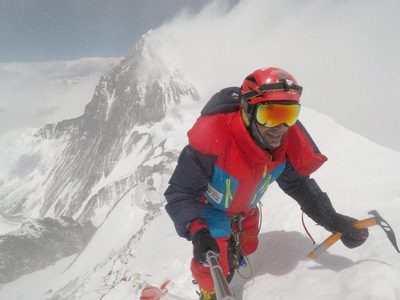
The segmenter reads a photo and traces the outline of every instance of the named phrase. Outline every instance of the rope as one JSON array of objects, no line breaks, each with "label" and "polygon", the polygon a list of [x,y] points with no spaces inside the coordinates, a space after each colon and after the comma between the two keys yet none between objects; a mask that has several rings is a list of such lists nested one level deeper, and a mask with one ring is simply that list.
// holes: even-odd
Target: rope
[{"label": "rope", "polygon": [[248,276],[243,275],[240,271],[240,268],[237,269],[237,272],[241,278],[246,279],[246,280],[251,279],[251,278],[253,274],[253,269],[252,265],[250,261],[246,255],[243,255],[244,260],[246,261],[246,265],[250,267],[249,268],[250,272]]},{"label": "rope", "polygon": [[257,236],[259,235],[262,225],[262,203],[260,202],[258,202],[259,214],[260,215],[259,220],[259,227],[258,229]]},{"label": "rope", "polygon": [[313,243],[314,246],[316,243],[315,241],[309,232],[305,224],[304,219],[304,212],[302,212],[302,220],[303,228],[304,228],[306,233]]}]

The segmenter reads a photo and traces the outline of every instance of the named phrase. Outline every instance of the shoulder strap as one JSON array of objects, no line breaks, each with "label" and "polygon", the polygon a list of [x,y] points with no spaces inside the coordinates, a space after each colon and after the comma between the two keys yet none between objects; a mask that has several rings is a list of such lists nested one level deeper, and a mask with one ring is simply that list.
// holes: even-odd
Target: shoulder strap
[{"label": "shoulder strap", "polygon": [[224,89],[213,95],[204,107],[201,112],[201,116],[207,115],[211,115],[221,113],[226,113],[238,111],[240,107],[240,87],[230,87]]}]

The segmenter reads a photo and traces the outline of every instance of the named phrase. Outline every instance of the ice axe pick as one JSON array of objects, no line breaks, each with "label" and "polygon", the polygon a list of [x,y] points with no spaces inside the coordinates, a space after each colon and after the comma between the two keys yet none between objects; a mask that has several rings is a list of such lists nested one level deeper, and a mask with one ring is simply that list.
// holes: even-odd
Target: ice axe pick
[{"label": "ice axe pick", "polygon": [[[374,216],[372,217],[358,221],[354,222],[353,225],[356,229],[362,229],[370,227],[375,225],[379,225],[385,232],[389,240],[398,253],[400,253],[394,232],[391,227],[382,217],[376,210],[373,210],[368,213]],[[321,254],[324,252],[337,241],[341,238],[343,234],[339,232],[335,232],[324,241],[320,244],[311,252],[307,256],[308,258],[313,259],[317,258]]]}]

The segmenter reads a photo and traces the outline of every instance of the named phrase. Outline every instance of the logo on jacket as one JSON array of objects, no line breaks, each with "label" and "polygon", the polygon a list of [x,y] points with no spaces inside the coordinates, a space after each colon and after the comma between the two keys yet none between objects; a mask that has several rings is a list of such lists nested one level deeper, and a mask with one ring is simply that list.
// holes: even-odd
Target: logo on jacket
[{"label": "logo on jacket", "polygon": [[206,192],[209,197],[215,202],[218,204],[220,204],[223,198],[223,194],[218,191],[209,183],[208,185],[207,192]]}]

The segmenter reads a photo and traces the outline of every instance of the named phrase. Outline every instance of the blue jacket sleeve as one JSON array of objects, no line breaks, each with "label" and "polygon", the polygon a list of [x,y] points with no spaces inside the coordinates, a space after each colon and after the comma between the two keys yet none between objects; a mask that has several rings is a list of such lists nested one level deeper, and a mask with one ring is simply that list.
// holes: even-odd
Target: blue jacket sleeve
[{"label": "blue jacket sleeve", "polygon": [[215,163],[216,157],[212,155],[208,155],[201,153],[188,144],[182,151],[178,159],[178,163],[169,181],[169,186],[164,194],[167,201],[166,210],[174,223],[177,233],[182,237],[186,237],[189,241],[191,238],[188,228],[192,221],[196,219],[205,224],[206,222],[201,209],[202,205],[199,200],[201,196],[207,189],[208,184],[211,178]]},{"label": "blue jacket sleeve", "polygon": [[331,232],[333,229],[336,213],[327,194],[322,191],[314,179],[307,176],[300,175],[294,168],[288,160],[285,169],[281,176],[277,179],[277,183],[283,191],[297,201],[304,213],[305,213],[318,224],[322,226]]}]

